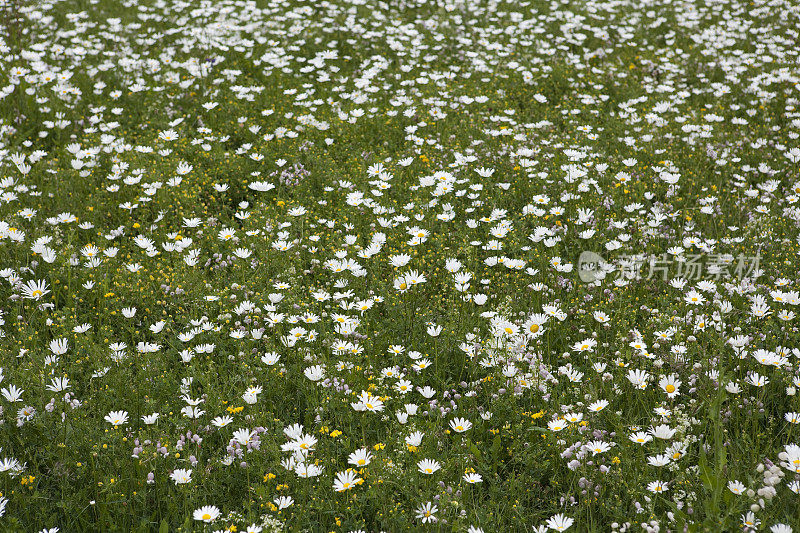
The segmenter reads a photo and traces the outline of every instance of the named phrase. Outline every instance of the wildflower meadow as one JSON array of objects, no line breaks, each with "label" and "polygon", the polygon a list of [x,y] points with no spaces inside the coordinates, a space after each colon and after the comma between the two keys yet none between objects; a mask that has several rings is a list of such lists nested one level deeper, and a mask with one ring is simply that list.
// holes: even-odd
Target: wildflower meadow
[{"label": "wildflower meadow", "polygon": [[784,0],[0,0],[0,532],[537,532],[800,532],[800,334],[796,309],[800,300],[800,2]]}]

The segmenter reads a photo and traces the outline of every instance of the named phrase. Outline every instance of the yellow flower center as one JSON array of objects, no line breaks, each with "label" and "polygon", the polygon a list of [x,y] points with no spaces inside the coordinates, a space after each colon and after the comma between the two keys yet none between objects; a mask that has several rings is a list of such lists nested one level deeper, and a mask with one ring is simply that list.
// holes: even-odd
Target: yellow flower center
[{"label": "yellow flower center", "polygon": [[675,392],[676,388],[673,384],[668,384],[665,388],[666,392],[671,394],[671,393]]}]

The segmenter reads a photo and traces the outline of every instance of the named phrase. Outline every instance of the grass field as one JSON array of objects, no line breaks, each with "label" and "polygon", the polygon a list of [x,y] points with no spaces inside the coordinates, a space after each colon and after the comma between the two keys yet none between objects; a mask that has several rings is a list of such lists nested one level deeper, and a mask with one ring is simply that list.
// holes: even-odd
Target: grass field
[{"label": "grass field", "polygon": [[508,1],[504,0],[194,0],[1,0],[0,24],[0,532],[228,531],[657,532],[800,531],[800,350],[796,307],[800,301],[800,4],[793,0]]}]

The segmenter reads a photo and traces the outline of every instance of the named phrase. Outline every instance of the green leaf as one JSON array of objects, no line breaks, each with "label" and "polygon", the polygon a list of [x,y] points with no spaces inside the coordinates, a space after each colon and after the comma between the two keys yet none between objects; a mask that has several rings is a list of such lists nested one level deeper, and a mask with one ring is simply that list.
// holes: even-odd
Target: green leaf
[{"label": "green leaf", "polygon": [[706,489],[713,490],[713,476],[710,469],[708,465],[707,456],[703,446],[701,444],[700,449],[700,454],[698,464],[702,482]]},{"label": "green leaf", "polygon": [[481,457],[481,452],[479,448],[474,444],[471,444],[469,450],[470,448],[470,452],[474,455],[476,459],[480,459]]},{"label": "green leaf", "polygon": [[496,435],[493,441],[492,450],[492,455],[495,459],[499,456],[499,452],[501,447],[501,439],[500,435]]}]

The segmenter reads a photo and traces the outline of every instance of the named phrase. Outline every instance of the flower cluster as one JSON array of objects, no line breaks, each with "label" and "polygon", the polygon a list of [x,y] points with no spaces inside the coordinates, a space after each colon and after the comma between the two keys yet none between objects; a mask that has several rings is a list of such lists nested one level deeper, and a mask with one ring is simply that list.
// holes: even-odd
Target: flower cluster
[{"label": "flower cluster", "polygon": [[201,530],[206,531],[685,531],[793,531],[800,506],[800,335],[795,308],[800,304],[800,58],[797,3],[790,0],[645,2],[467,0],[194,2],[53,1],[5,5],[0,45],[0,529],[11,531]]}]

